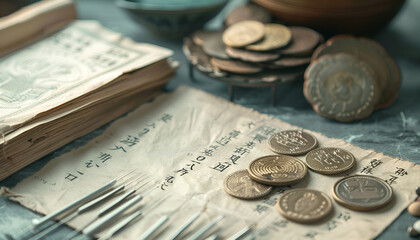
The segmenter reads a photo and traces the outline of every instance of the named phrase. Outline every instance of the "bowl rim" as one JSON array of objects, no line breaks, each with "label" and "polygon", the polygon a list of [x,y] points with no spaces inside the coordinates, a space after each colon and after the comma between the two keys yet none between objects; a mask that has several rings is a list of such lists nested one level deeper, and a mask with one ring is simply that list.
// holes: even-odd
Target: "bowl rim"
[{"label": "bowl rim", "polygon": [[[205,3],[201,1],[196,1],[192,2],[193,4],[185,5],[177,4],[155,4],[148,2],[149,3],[144,3],[139,0],[136,2],[128,0],[116,0],[115,3],[118,7],[123,8],[128,10],[145,11],[169,12],[173,12],[180,11],[178,12],[193,10],[201,10],[206,9],[219,8],[225,5],[229,0],[212,0]],[[201,3],[199,4],[195,4],[194,3]]]}]

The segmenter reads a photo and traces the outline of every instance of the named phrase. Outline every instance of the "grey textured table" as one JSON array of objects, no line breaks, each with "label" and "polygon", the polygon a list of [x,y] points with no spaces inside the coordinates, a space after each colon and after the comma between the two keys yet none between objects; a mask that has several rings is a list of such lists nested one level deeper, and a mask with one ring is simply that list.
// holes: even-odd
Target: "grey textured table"
[{"label": "grey textured table", "polygon": [[[269,88],[246,89],[240,88],[235,88],[235,102],[242,105],[273,116],[289,123],[308,129],[320,132],[329,137],[340,138],[366,149],[371,149],[420,164],[420,0],[408,0],[401,11],[387,27],[372,37],[383,45],[388,51],[390,55],[396,59],[401,69],[403,78],[398,98],[389,108],[375,112],[369,117],[361,121],[344,124],[328,120],[317,115],[304,98],[302,91],[302,82],[298,81],[282,85],[278,88],[276,97],[277,103],[276,107],[271,105]],[[174,50],[174,59],[181,61],[181,66],[177,71],[177,75],[166,85],[166,90],[171,91],[181,84],[190,85],[227,99],[229,98],[226,84],[214,80],[197,73],[197,83],[192,83],[189,78],[186,59],[181,50],[182,41],[173,41],[161,39],[152,36],[143,28],[131,20],[123,11],[115,6],[111,0],[78,0],[77,6],[80,19],[89,19],[98,20],[106,27],[130,37],[139,42],[148,42],[169,48]],[[18,232],[38,215],[4,198],[0,197],[0,239],[5,239],[4,235]],[[0,183],[1,186],[12,187],[41,168],[51,159],[69,151],[76,146],[82,145],[102,132],[107,127],[105,126],[85,136],[78,139],[14,174]],[[411,239],[406,232],[407,227],[417,219],[405,211],[377,238],[382,240],[401,239]],[[206,27],[213,28],[220,26],[222,20],[230,9],[239,2],[233,2],[213,20]],[[71,229],[64,227],[46,239],[59,239]],[[417,186],[412,186],[413,192]]]}]

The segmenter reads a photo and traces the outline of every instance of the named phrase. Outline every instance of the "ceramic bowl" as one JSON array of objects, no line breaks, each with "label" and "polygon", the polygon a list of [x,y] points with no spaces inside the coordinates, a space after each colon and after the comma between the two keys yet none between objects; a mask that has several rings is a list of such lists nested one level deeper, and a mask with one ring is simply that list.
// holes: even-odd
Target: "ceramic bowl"
[{"label": "ceramic bowl", "polygon": [[214,17],[226,4],[229,0],[144,0],[117,0],[116,5],[123,9],[137,22],[156,35],[166,38],[181,38],[198,29],[202,28],[204,24]]},{"label": "ceramic bowl", "polygon": [[252,0],[256,3],[264,7],[275,16],[286,23],[293,25],[301,25],[311,27],[325,33],[335,34],[342,33],[348,33],[358,35],[371,35],[383,27],[396,15],[403,5],[406,0],[333,0],[335,1],[327,0]]}]

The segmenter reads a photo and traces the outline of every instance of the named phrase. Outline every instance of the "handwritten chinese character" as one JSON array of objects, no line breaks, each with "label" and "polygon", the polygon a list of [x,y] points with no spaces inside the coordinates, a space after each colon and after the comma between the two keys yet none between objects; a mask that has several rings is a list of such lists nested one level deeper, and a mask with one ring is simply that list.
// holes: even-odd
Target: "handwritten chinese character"
[{"label": "handwritten chinese character", "polygon": [[180,176],[182,176],[188,173],[188,170],[184,168],[180,169],[174,172],[179,173],[180,173]]},{"label": "handwritten chinese character", "polygon": [[276,130],[277,129],[267,126],[263,126],[259,128],[258,127],[258,132],[259,132],[266,136],[270,136],[274,134]]},{"label": "handwritten chinese character", "polygon": [[227,162],[223,163],[219,162],[216,166],[212,167],[211,168],[218,171],[222,172],[228,168],[231,164]]},{"label": "handwritten chinese character", "polygon": [[264,140],[268,139],[267,138],[267,137],[260,134],[256,134],[254,138],[253,139],[254,141],[258,141],[260,143]]},{"label": "handwritten chinese character", "polygon": [[[193,169],[195,165],[194,163],[190,164],[186,164],[186,166],[188,166],[190,170],[195,170]],[[183,175],[182,173],[181,176]]]},{"label": "handwritten chinese character", "polygon": [[230,132],[229,135],[230,138],[236,138],[241,132],[237,130],[234,130]]},{"label": "handwritten chinese character", "polygon": [[139,131],[138,136],[141,137],[148,133],[150,130],[149,128],[145,128],[140,132]]},{"label": "handwritten chinese character", "polygon": [[173,116],[169,114],[165,113],[159,120],[160,120],[166,123],[167,122],[171,120],[172,120],[172,118]]},{"label": "handwritten chinese character", "polygon": [[383,163],[381,160],[373,159],[370,163],[370,165],[373,167],[371,168],[375,168]]},{"label": "handwritten chinese character", "polygon": [[395,180],[399,178],[396,176],[390,175],[390,178],[387,180],[384,181],[387,182],[389,184],[393,184],[393,183],[397,181]]},{"label": "handwritten chinese character", "polygon": [[314,231],[310,231],[304,235],[305,238],[309,238],[314,239],[318,234],[318,232]]},{"label": "handwritten chinese character", "polygon": [[86,168],[90,168],[94,166],[95,165],[97,167],[99,167],[99,165],[95,163],[94,165],[93,160],[89,160],[88,162],[85,162],[85,166]]},{"label": "handwritten chinese character", "polygon": [[288,221],[283,219],[275,221],[273,223],[274,226],[283,228],[287,227]]},{"label": "handwritten chinese character", "polygon": [[110,148],[109,150],[122,150],[125,154],[126,152],[126,151],[124,147],[117,145],[116,144],[114,148]]},{"label": "handwritten chinese character", "polygon": [[241,147],[237,147],[234,152],[235,153],[239,153],[237,154],[243,155],[249,153],[250,151],[249,149]]},{"label": "handwritten chinese character", "polygon": [[263,203],[273,206],[277,203],[277,198],[275,197],[266,197],[268,198],[264,198],[262,201]]},{"label": "handwritten chinese character", "polygon": [[236,164],[236,163],[240,158],[241,157],[237,155],[233,155],[233,153],[230,158],[230,159],[232,163],[232,164]]},{"label": "handwritten chinese character", "polygon": [[266,212],[269,208],[269,207],[264,205],[260,205],[258,204],[254,210],[259,213],[262,214],[260,213]]},{"label": "handwritten chinese character", "polygon": [[130,147],[135,145],[139,142],[139,138],[129,135],[128,134],[127,139],[120,141],[122,143]]},{"label": "handwritten chinese character", "polygon": [[408,172],[404,169],[399,167],[395,167],[398,169],[395,171],[395,174],[401,176],[408,175]]},{"label": "handwritten chinese character", "polygon": [[99,157],[98,157],[101,162],[104,163],[112,158],[112,154],[111,156],[110,154],[105,152],[104,154],[104,152],[100,152]]},{"label": "handwritten chinese character", "polygon": [[205,149],[203,153],[207,156],[212,156],[214,150],[212,149]]},{"label": "handwritten chinese character", "polygon": [[249,142],[247,142],[244,146],[249,149],[253,149],[255,146],[255,142],[251,141]]},{"label": "handwritten chinese character", "polygon": [[68,175],[64,178],[70,181],[72,181],[78,178],[77,176],[72,174],[68,173]]},{"label": "handwritten chinese character", "polygon": [[373,168],[370,166],[367,166],[363,167],[363,168],[360,172],[360,173],[371,174],[372,174],[372,172]]}]

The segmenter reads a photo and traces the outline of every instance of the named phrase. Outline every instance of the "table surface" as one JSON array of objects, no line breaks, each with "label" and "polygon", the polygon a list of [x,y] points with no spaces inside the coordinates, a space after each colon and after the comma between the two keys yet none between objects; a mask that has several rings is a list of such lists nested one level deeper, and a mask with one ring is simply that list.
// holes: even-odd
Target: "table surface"
[{"label": "table surface", "polygon": [[[382,30],[371,37],[383,45],[400,66],[402,74],[402,82],[398,99],[388,108],[375,112],[369,117],[363,120],[351,123],[340,123],[326,119],[316,114],[304,98],[302,88],[302,80],[284,84],[278,87],[276,97],[277,105],[271,105],[271,96],[269,88],[234,88],[235,103],[251,108],[297,126],[319,132],[329,137],[340,138],[366,149],[370,149],[420,164],[420,62],[420,0],[408,0],[393,21]],[[196,82],[192,82],[189,78],[187,60],[181,49],[182,41],[160,39],[150,34],[141,26],[130,19],[123,10],[117,8],[112,0],[76,0],[79,19],[87,19],[98,20],[106,27],[123,34],[139,42],[148,42],[174,50],[173,58],[182,63],[175,76],[167,85],[165,90],[171,91],[180,85],[189,85],[229,100],[227,85],[196,72]],[[37,215],[31,211],[0,196],[0,239],[5,238],[4,234],[17,233]],[[19,171],[1,182],[0,186],[12,187],[20,181],[36,172],[50,160],[70,150],[76,146],[82,145],[102,133],[107,126],[104,126],[83,137],[78,139]],[[419,219],[404,211],[377,239],[383,240],[392,239],[411,239],[406,232],[407,227]],[[220,27],[223,19],[234,6],[240,4],[239,0],[229,2],[226,8],[214,19],[205,26],[210,29]],[[48,239],[58,239],[71,230],[67,227],[63,227]],[[414,192],[417,186],[412,186]]]}]

